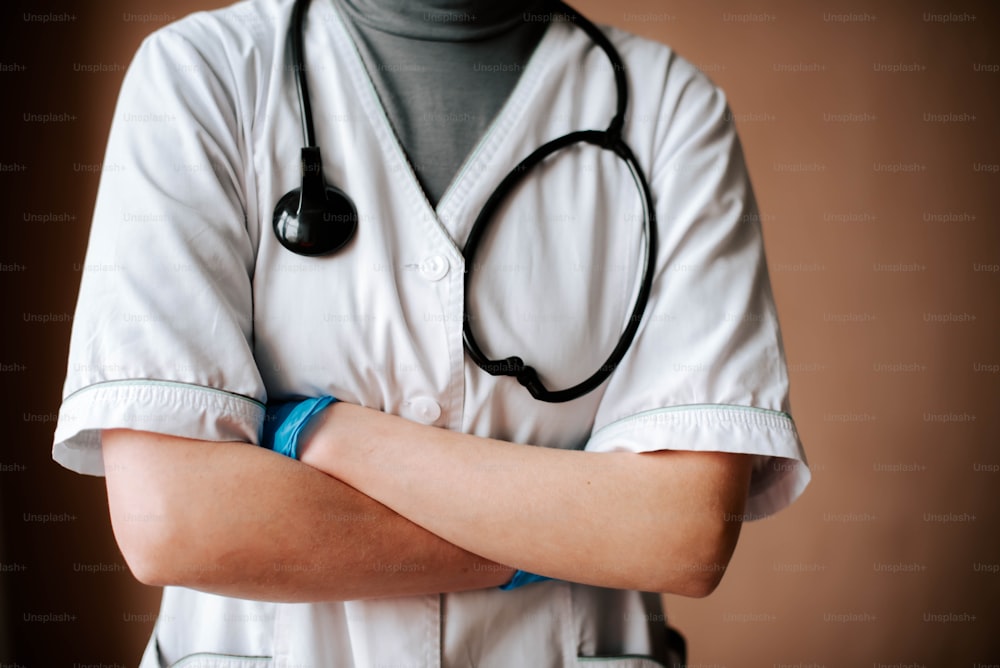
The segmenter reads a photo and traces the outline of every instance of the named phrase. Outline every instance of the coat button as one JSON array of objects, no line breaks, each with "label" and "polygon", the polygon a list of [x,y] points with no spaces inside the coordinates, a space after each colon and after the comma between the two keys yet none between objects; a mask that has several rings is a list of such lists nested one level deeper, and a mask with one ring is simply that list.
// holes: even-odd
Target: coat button
[{"label": "coat button", "polygon": [[441,414],[441,408],[439,404],[429,397],[424,396],[415,398],[409,402],[409,412],[415,420],[428,425],[432,424],[437,421]]},{"label": "coat button", "polygon": [[449,270],[450,266],[447,258],[441,255],[437,255],[425,259],[421,262],[419,270],[422,276],[428,280],[433,281],[438,281],[445,277]]}]

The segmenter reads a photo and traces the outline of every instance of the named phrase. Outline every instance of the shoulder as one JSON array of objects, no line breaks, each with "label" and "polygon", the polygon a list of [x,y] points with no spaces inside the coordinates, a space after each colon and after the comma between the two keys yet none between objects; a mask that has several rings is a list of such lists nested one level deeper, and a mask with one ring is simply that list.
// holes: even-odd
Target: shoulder
[{"label": "shoulder", "polygon": [[641,85],[637,92],[656,91],[670,92],[676,94],[683,92],[693,95],[712,95],[721,92],[718,86],[700,69],[668,45],[649,38],[643,37],[614,26],[600,25],[601,29],[620,53],[626,67],[630,72],[634,80]]},{"label": "shoulder", "polygon": [[194,12],[164,26],[150,34],[147,39],[182,38],[197,43],[213,42],[228,48],[244,45],[262,45],[280,34],[283,41],[291,12],[293,0],[243,0],[218,9]]},{"label": "shoulder", "polygon": [[228,70],[235,73],[269,64],[282,54],[285,45],[292,0],[245,0],[216,10],[195,12],[155,30],[144,39],[135,58],[141,65],[145,58],[173,63],[178,73],[196,73],[199,68],[206,66],[217,72]]},{"label": "shoulder", "polygon": [[[630,143],[653,164],[659,166],[679,149],[692,143],[692,139],[699,137],[705,138],[722,150],[728,151],[736,133],[728,109],[728,100],[723,90],[704,72],[668,45],[613,26],[598,25],[621,56],[626,73],[629,91],[629,117],[626,125]],[[594,51],[601,51],[595,44]]]},{"label": "shoulder", "polygon": [[253,117],[273,77],[281,76],[292,0],[245,0],[220,9],[192,13],[162,27],[146,36],[132,59],[122,90],[122,96],[155,96],[180,100],[186,108],[203,115],[208,110],[221,108],[233,116],[226,123],[240,125],[241,119]]}]

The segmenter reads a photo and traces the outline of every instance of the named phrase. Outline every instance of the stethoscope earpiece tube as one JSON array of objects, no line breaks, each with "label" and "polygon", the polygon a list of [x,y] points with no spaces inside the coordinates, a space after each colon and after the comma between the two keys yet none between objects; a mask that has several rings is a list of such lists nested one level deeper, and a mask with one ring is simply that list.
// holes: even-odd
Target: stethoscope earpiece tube
[{"label": "stethoscope earpiece tube", "polygon": [[308,90],[308,84],[305,74],[305,60],[302,41],[303,37],[305,11],[308,7],[310,0],[296,0],[293,8],[289,31],[289,43],[294,73],[305,147],[316,146],[313,119],[311,109],[311,102]]},{"label": "stethoscope earpiece tube", "polygon": [[587,33],[591,40],[603,50],[610,62],[614,75],[617,95],[616,102],[616,111],[606,131],[609,141],[620,139],[622,130],[624,126],[628,100],[628,89],[624,65],[619,54],[603,32],[576,10],[560,0],[552,0],[553,12],[559,12]]}]

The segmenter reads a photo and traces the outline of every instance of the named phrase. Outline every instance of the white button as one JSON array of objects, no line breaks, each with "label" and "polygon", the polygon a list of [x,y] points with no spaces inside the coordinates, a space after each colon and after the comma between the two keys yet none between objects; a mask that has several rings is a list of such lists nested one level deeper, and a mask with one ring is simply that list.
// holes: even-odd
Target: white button
[{"label": "white button", "polygon": [[410,412],[415,419],[425,424],[433,424],[441,415],[441,408],[439,404],[429,397],[416,397],[410,402]]},{"label": "white button", "polygon": [[425,259],[420,265],[420,273],[427,279],[433,281],[441,280],[448,272],[450,267],[447,258],[441,255],[437,255]]}]

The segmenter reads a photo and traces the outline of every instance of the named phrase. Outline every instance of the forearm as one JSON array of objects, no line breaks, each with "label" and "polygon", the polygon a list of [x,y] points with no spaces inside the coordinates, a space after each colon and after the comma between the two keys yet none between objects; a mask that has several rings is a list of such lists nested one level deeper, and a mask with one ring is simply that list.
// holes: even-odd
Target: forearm
[{"label": "forearm", "polygon": [[717,584],[736,543],[749,480],[749,457],[719,453],[663,452],[646,455],[569,451],[513,444],[424,426],[357,406],[336,404],[317,417],[316,437],[302,455],[303,461],[334,475],[450,542],[494,560],[561,579],[604,586],[703,595]]},{"label": "forearm", "polygon": [[127,560],[138,578],[150,584],[178,585],[241,598],[277,601],[345,600],[476,589],[499,585],[509,580],[513,569],[491,562],[449,543],[347,485],[308,466],[245,443],[212,443],[133,431],[105,431],[103,441],[109,501],[114,531]]}]

